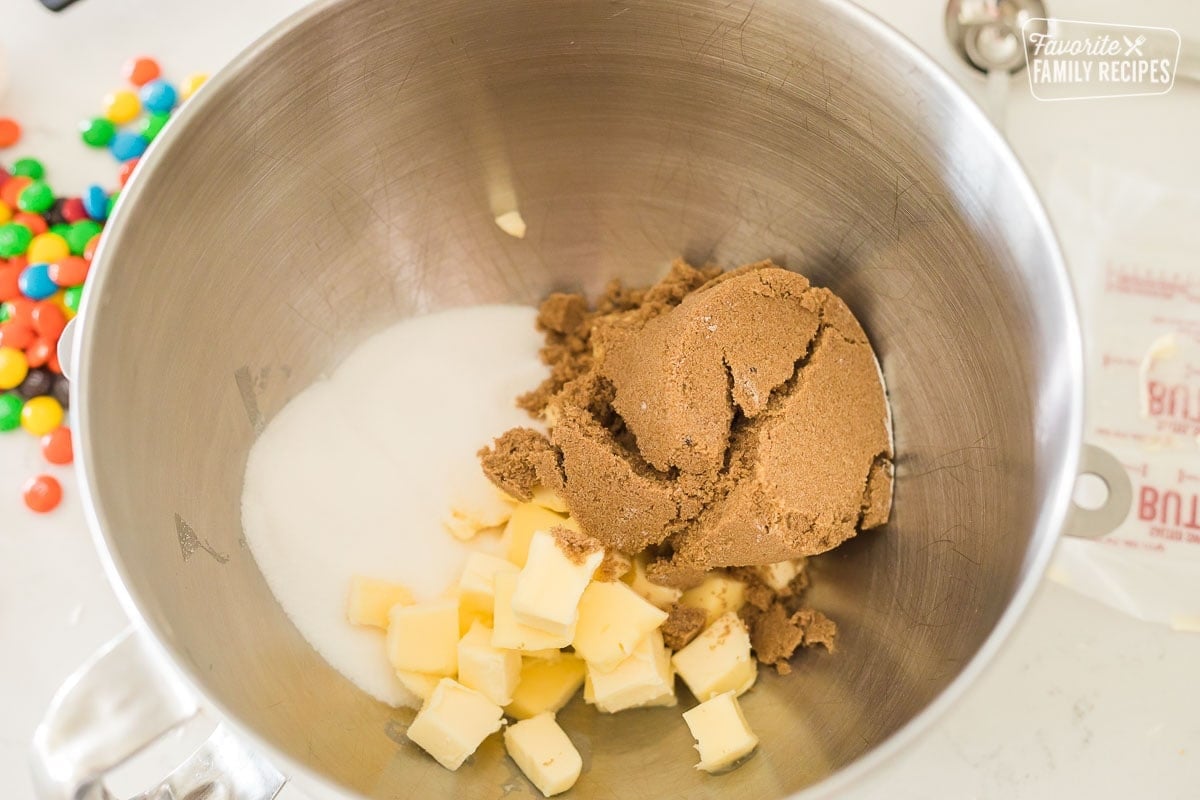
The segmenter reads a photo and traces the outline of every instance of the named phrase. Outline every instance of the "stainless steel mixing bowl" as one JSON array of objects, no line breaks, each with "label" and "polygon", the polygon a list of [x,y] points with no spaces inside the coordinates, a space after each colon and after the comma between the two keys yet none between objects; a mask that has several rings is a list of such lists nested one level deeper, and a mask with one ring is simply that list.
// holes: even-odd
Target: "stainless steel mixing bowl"
[{"label": "stainless steel mixing bowl", "polygon": [[[244,461],[258,431],[293,396],[366,336],[405,316],[473,302],[533,303],[552,289],[596,290],[613,276],[644,285],[677,255],[731,265],[769,255],[843,295],[876,344],[894,406],[897,478],[893,521],[816,561],[811,601],[842,624],[837,654],[804,653],[786,679],[764,672],[743,708],[764,743],[756,757],[727,778],[700,774],[678,708],[599,715],[578,703],[561,714],[586,763],[575,797],[664,798],[830,796],[896,750],[956,698],[1000,646],[1032,594],[1064,517],[1076,465],[1081,413],[1080,340],[1067,279],[1047,218],[1012,153],[973,103],[918,50],[866,13],[835,0],[523,0],[418,2],[335,0],[318,4],[277,28],[216,77],[171,124],[123,196],[86,297],[76,390],[79,444],[93,528],[140,627],[62,695],[38,738],[38,767],[46,793],[92,780],[134,743],[151,720],[161,727],[192,710],[180,693],[199,693],[239,740],[289,774],[371,798],[535,796],[493,738],[459,773],[446,772],[402,737],[411,714],[376,703],[325,664],[283,615],[242,540],[239,506]],[[529,226],[523,241],[499,231],[493,217],[518,208]],[[114,681],[125,684],[125,701],[94,707]]]}]

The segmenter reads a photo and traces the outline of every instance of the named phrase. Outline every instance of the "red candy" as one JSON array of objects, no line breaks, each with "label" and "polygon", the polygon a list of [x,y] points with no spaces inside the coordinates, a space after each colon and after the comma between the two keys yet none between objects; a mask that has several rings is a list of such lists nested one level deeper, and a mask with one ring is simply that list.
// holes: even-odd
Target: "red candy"
[{"label": "red candy", "polygon": [[6,148],[14,145],[21,139],[21,126],[14,120],[10,118],[0,118],[0,148]]},{"label": "red candy", "polygon": [[51,343],[56,343],[66,325],[67,321],[63,312],[57,305],[49,301],[41,301],[36,304],[32,313],[33,329],[41,339]]},{"label": "red candy", "polygon": [[26,483],[23,488],[23,498],[25,503],[31,510],[41,513],[49,512],[58,506],[62,499],[62,487],[58,480],[51,476],[42,474],[30,479]]},{"label": "red candy", "polygon": [[73,460],[73,449],[70,428],[63,426],[41,437],[41,452],[48,463],[59,465],[70,464]]},{"label": "red candy", "polygon": [[54,345],[45,339],[41,338],[37,338],[33,343],[27,346],[25,353],[27,363],[30,368],[36,368],[44,366],[52,368],[50,363],[52,359],[56,361],[56,354]]},{"label": "red candy", "polygon": [[12,222],[24,225],[35,236],[48,232],[48,226],[44,218],[40,215],[34,214],[27,212],[18,212],[13,217]]},{"label": "red candy", "polygon": [[158,63],[152,58],[144,56],[132,58],[124,64],[123,73],[125,78],[135,86],[142,86],[157,78],[161,75],[161,69]]},{"label": "red candy", "polygon": [[123,163],[119,169],[118,176],[120,187],[124,188],[129,178],[140,159],[134,158]]},{"label": "red candy", "polygon": [[49,266],[49,276],[56,285],[65,288],[82,284],[86,280],[90,267],[90,262],[84,258],[71,256]]},{"label": "red candy", "polygon": [[73,197],[65,199],[62,205],[61,212],[64,219],[69,223],[87,219],[88,215],[81,199],[77,197]]},{"label": "red candy", "polygon": [[36,339],[34,330],[30,327],[18,322],[0,323],[0,347],[8,347],[23,350]]}]

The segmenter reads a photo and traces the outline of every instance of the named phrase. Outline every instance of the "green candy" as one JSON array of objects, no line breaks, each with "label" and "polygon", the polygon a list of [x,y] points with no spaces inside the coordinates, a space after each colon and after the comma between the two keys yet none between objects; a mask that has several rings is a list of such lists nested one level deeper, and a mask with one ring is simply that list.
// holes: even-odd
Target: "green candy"
[{"label": "green candy", "polygon": [[65,306],[74,312],[78,312],[81,297],[83,289],[83,285],[81,284],[67,288],[64,292],[63,301]]},{"label": "green candy", "polygon": [[171,117],[170,112],[152,112],[141,121],[135,131],[149,142],[154,140]]},{"label": "green candy", "polygon": [[80,220],[70,224],[67,230],[63,235],[72,255],[82,255],[89,241],[103,230],[103,226],[92,220]]},{"label": "green candy", "polygon": [[59,235],[65,240],[70,230],[70,223],[59,223],[49,226],[48,232]]},{"label": "green candy", "polygon": [[120,195],[119,190],[111,194],[108,199],[106,218],[111,218]]},{"label": "green candy", "polygon": [[22,158],[15,161],[10,171],[11,175],[27,177],[33,180],[39,180],[44,176],[45,172],[44,167],[40,161],[32,158]]},{"label": "green candy", "polygon": [[4,303],[0,303],[0,324],[7,322],[12,316],[12,307],[10,303],[6,302]]},{"label": "green candy", "polygon": [[24,404],[22,398],[13,391],[0,395],[0,433],[14,430],[20,426],[21,412]]},{"label": "green candy", "polygon": [[108,119],[101,117],[97,117],[81,122],[79,127],[82,140],[88,145],[97,148],[107,146],[114,136],[116,131],[114,124]]},{"label": "green candy", "polygon": [[32,240],[33,234],[27,227],[19,223],[9,223],[0,226],[0,257],[9,258],[24,255]]},{"label": "green candy", "polygon": [[50,209],[53,205],[55,200],[53,191],[44,181],[34,180],[19,193],[17,205],[20,209],[27,212],[41,214]]}]

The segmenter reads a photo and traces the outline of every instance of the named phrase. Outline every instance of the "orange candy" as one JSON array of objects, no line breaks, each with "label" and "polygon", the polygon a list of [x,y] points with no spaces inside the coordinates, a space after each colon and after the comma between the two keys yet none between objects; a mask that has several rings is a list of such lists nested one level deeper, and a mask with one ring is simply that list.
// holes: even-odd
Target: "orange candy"
[{"label": "orange candy", "polygon": [[7,179],[0,188],[0,199],[11,208],[17,208],[18,198],[22,191],[32,183],[32,179],[24,176],[14,176]]},{"label": "orange candy", "polygon": [[6,148],[14,145],[21,139],[21,126],[14,120],[10,118],[0,118],[0,148]]},{"label": "orange candy", "polygon": [[45,459],[51,464],[62,465],[70,464],[73,460],[73,448],[70,429],[63,426],[41,437],[41,451]]},{"label": "orange candy", "polygon": [[9,300],[20,297],[19,282],[19,277],[21,272],[24,267],[11,264],[0,264],[0,302]]},{"label": "orange candy", "polygon": [[119,169],[118,176],[120,187],[124,187],[133,171],[140,159],[134,158],[123,163]]},{"label": "orange candy", "polygon": [[89,262],[91,262],[93,258],[97,247],[99,246],[101,234],[96,234],[86,243],[83,253],[83,257]]},{"label": "orange candy", "polygon": [[23,297],[19,297],[6,301],[10,310],[9,322],[17,322],[31,328],[33,327],[32,311],[35,303],[30,299]]},{"label": "orange candy", "polygon": [[51,359],[56,360],[56,354],[54,345],[45,339],[37,338],[32,344],[28,345],[25,351],[26,360],[30,368],[36,368],[44,366],[51,367]]},{"label": "orange candy", "polygon": [[0,347],[9,347],[19,350],[23,350],[31,344],[35,338],[34,330],[28,326],[18,322],[0,323]]},{"label": "orange candy", "polygon": [[44,218],[40,215],[34,214],[27,212],[19,212],[13,216],[12,222],[19,223],[25,226],[35,236],[41,235],[48,231],[48,226]]},{"label": "orange candy", "polygon": [[157,61],[152,58],[144,56],[132,58],[124,65],[123,75],[134,86],[142,86],[161,76],[161,69]]},{"label": "orange candy", "polygon": [[48,300],[43,300],[36,304],[32,313],[33,329],[40,338],[50,343],[56,343],[66,325],[66,318],[62,310],[54,303]]},{"label": "orange candy", "polygon": [[54,283],[61,287],[69,287],[82,284],[86,280],[91,264],[84,258],[71,256],[49,266],[49,276]]},{"label": "orange candy", "polygon": [[53,476],[43,474],[30,479],[26,483],[23,488],[23,499],[28,508],[36,512],[43,513],[51,511],[59,505],[62,499],[62,486]]}]

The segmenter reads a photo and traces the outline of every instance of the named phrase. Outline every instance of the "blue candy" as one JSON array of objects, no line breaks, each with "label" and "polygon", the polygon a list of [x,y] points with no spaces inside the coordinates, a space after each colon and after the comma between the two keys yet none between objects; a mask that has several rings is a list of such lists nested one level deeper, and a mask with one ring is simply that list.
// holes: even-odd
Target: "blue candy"
[{"label": "blue candy", "polygon": [[143,106],[149,111],[156,112],[170,112],[175,106],[178,98],[178,94],[175,88],[164,80],[159,79],[148,82],[140,89],[139,96]]},{"label": "blue candy", "polygon": [[18,277],[18,287],[21,293],[26,297],[33,300],[42,300],[50,297],[57,292],[59,286],[50,278],[49,265],[45,263],[35,263],[27,266]]},{"label": "blue candy", "polygon": [[139,158],[145,151],[149,143],[140,135],[127,131],[118,131],[109,144],[110,151],[118,161],[124,162],[134,158]]},{"label": "blue candy", "polygon": [[84,191],[81,199],[85,211],[92,220],[103,221],[108,217],[108,195],[102,187],[93,184]]}]

